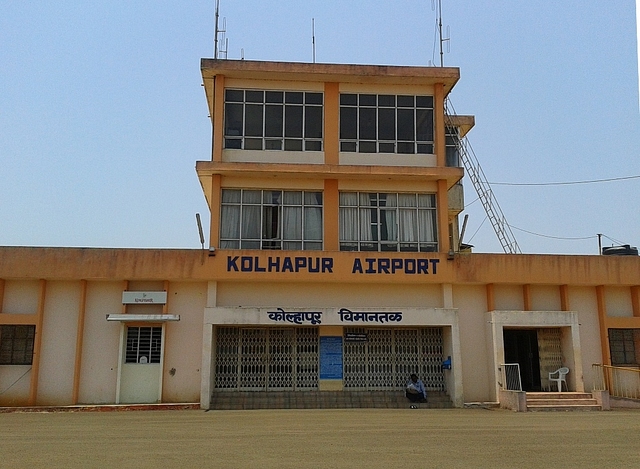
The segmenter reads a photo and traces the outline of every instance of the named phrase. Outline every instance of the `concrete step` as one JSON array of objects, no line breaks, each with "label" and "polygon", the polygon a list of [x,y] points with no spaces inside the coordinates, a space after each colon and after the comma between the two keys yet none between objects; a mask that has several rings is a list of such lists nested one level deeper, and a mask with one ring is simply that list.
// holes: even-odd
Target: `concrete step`
[{"label": "concrete step", "polygon": [[601,405],[563,405],[559,404],[549,405],[540,405],[536,404],[530,405],[528,403],[527,408],[528,411],[601,411]]},{"label": "concrete step", "polygon": [[564,406],[577,405],[597,405],[596,399],[590,398],[586,398],[584,399],[535,399],[531,400],[527,399],[527,404],[540,406],[547,405],[560,405]]},{"label": "concrete step", "polygon": [[[215,391],[212,395],[210,409],[291,409],[356,408],[409,408],[411,403],[407,400],[402,391],[273,391],[269,392],[225,391]],[[428,403],[417,404],[417,408],[452,408],[451,399],[443,392],[428,392]]]},{"label": "concrete step", "polygon": [[526,392],[527,400],[540,399],[577,399],[592,398],[591,393],[579,392]]},{"label": "concrete step", "polygon": [[568,392],[559,393],[531,392],[527,392],[526,396],[527,400],[527,411],[553,411],[586,410],[602,410],[600,406],[590,393]]}]

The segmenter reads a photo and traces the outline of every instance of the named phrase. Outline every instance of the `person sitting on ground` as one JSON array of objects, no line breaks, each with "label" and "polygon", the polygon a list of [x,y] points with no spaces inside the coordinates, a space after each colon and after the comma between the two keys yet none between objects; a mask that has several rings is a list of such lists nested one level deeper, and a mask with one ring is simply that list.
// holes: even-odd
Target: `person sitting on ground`
[{"label": "person sitting on ground", "polygon": [[427,402],[426,395],[426,391],[423,383],[416,374],[411,374],[410,379],[407,385],[406,390],[406,396],[411,403],[420,402]]}]

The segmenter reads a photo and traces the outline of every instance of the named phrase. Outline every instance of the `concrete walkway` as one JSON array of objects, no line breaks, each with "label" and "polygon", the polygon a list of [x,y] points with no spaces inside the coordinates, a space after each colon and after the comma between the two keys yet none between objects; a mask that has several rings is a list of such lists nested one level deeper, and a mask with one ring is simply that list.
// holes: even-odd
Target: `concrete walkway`
[{"label": "concrete walkway", "polygon": [[17,468],[85,468],[89,467],[182,468],[201,467],[224,468],[464,468],[613,467],[617,468],[640,467],[640,412],[636,410],[616,410],[609,412],[565,412],[519,413],[503,410],[465,409],[340,409],[336,410],[248,410],[239,411],[163,410],[151,412],[21,412],[0,414],[0,467]]}]

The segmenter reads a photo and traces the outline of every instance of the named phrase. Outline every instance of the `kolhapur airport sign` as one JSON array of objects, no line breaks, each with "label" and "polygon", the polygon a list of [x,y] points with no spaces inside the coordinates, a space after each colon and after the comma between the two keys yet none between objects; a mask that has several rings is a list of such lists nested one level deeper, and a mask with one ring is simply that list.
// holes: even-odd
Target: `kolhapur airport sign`
[{"label": "kolhapur airport sign", "polygon": [[[266,259],[259,256],[234,256],[228,255],[226,262],[226,272],[277,273],[316,273],[329,274],[334,273],[334,257],[292,256],[270,256]],[[437,274],[437,268],[440,260],[436,258],[370,257],[357,257],[353,259],[351,274],[376,275],[392,275],[397,274],[420,275]]]}]

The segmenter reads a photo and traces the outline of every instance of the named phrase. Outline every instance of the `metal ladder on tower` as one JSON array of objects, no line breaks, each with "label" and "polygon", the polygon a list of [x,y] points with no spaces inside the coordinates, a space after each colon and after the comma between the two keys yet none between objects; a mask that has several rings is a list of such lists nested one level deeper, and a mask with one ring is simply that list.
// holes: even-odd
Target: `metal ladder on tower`
[{"label": "metal ladder on tower", "polygon": [[[459,154],[466,172],[470,179],[476,191],[491,224],[505,253],[512,254],[517,254],[522,253],[509,224],[507,223],[506,218],[497,200],[474,152],[466,137],[458,139],[458,148]],[[455,115],[455,110],[449,100],[445,100],[445,110],[446,120]]]}]

